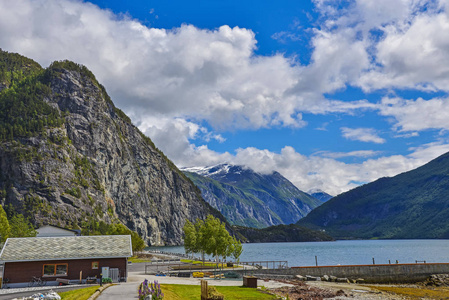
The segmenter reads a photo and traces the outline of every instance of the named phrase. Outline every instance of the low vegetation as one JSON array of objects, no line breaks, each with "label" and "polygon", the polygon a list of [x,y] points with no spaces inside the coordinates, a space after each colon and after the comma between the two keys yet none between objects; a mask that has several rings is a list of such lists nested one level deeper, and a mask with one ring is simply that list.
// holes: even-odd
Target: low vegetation
[{"label": "low vegetation", "polygon": [[422,287],[395,286],[368,286],[371,288],[385,292],[395,294],[406,297],[409,299],[449,299],[449,287],[434,287],[430,288]]},{"label": "low vegetation", "polygon": [[[225,300],[262,300],[277,299],[275,295],[268,294],[258,289],[242,287],[237,287],[233,286],[229,287],[225,286],[216,286],[217,291],[225,296]],[[195,286],[189,285],[182,285],[162,284],[162,290],[165,296],[163,300],[195,300],[200,299],[201,293],[201,288],[199,285]]]},{"label": "low vegetation", "polygon": [[100,286],[92,286],[85,288],[72,290],[64,292],[58,293],[61,297],[61,300],[87,300],[90,296],[94,294],[99,287]]}]

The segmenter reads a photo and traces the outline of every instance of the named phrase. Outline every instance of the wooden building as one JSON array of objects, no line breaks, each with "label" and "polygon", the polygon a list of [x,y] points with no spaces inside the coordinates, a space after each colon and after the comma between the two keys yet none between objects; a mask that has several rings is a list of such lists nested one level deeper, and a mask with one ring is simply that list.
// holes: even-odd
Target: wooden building
[{"label": "wooden building", "polygon": [[127,235],[112,235],[110,236],[87,236],[53,237],[13,238],[8,238],[0,254],[0,260],[4,265],[2,277],[8,281],[10,287],[18,287],[26,285],[36,276],[49,284],[56,284],[61,281],[77,281],[95,277],[99,278],[103,272],[103,277],[112,277],[115,281],[127,279],[127,259],[132,256],[131,236]]}]

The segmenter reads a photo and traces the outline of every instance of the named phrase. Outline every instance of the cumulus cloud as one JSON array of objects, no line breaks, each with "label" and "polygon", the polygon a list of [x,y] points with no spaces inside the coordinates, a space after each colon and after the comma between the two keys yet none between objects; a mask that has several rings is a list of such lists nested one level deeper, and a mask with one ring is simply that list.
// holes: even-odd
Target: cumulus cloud
[{"label": "cumulus cloud", "polygon": [[379,107],[381,115],[394,118],[395,121],[394,126],[398,131],[419,131],[431,129],[440,129],[449,130],[449,98],[434,98],[429,100],[425,100],[421,98],[414,100],[408,100],[397,97],[386,97],[383,98]]},{"label": "cumulus cloud", "polygon": [[[397,88],[449,91],[449,17],[447,1],[377,0],[357,0],[344,2],[333,0],[314,0],[321,17],[311,40],[312,53],[309,65],[301,65],[296,61],[281,54],[265,56],[256,54],[257,44],[254,32],[248,29],[224,25],[214,30],[201,29],[187,24],[171,30],[147,27],[128,16],[118,16],[89,3],[76,0],[0,0],[0,45],[4,50],[21,53],[46,66],[55,60],[69,59],[86,65],[106,87],[117,105],[130,115],[133,121],[179,166],[209,165],[225,162],[243,164],[262,172],[279,171],[303,190],[319,188],[335,195],[356,186],[360,182],[368,182],[383,176],[391,176],[418,166],[449,149],[444,141],[412,149],[410,155],[373,158],[380,154],[373,151],[356,151],[304,156],[288,145],[279,153],[253,148],[239,149],[234,153],[218,153],[208,148],[207,142],[213,139],[223,143],[226,139],[215,131],[280,127],[302,128],[307,125],[306,113],[319,114],[339,113],[354,114],[361,110],[378,111],[381,116],[394,119],[393,129],[405,135],[415,135],[423,129],[448,129],[448,101],[445,97],[428,100],[385,97],[379,104],[362,99],[341,100],[329,98],[329,94],[343,90],[350,84],[367,91]],[[373,128],[341,128],[345,138],[367,142],[386,143]],[[366,161],[359,164],[346,164],[336,159],[349,156],[366,157]],[[280,32],[275,38],[296,38]],[[213,130],[200,126],[205,121]]]},{"label": "cumulus cloud", "polygon": [[388,156],[373,159],[369,159],[359,164],[347,164],[334,159],[316,156],[304,156],[297,152],[293,148],[288,146],[284,147],[280,153],[274,153],[270,151],[253,148],[240,149],[232,162],[238,164],[244,164],[257,171],[265,173],[269,173],[275,170],[279,172],[301,189],[305,191],[318,188],[330,194],[335,195],[339,194],[355,187],[362,183],[366,183],[371,182],[381,177],[397,175],[402,172],[408,171],[418,167],[428,162],[432,159],[448,151],[449,151],[449,144],[439,143],[431,143],[433,144],[424,145],[418,149],[411,149],[413,152],[407,156],[398,155]]},{"label": "cumulus cloud", "polygon": [[[315,4],[323,18],[322,27],[318,30],[314,40],[315,53],[326,52],[329,47],[334,51],[340,48],[343,55],[338,55],[339,64],[343,66],[347,63],[353,61],[350,71],[357,76],[347,76],[343,82],[360,87],[368,92],[388,88],[409,88],[427,91],[443,90],[448,92],[449,80],[448,74],[449,68],[449,9],[447,1],[441,0],[432,1],[394,0],[363,0],[347,1],[344,9],[340,1],[328,0],[315,0]],[[323,58],[316,56],[316,63],[325,62],[328,57]],[[336,70],[342,67],[329,65]],[[338,88],[337,80],[333,88]],[[326,45],[326,41],[332,44]]]},{"label": "cumulus cloud", "polygon": [[[331,112],[342,108],[341,101],[329,102],[321,93],[343,87],[346,81],[358,75],[360,65],[367,65],[367,57],[363,50],[363,44],[338,43],[338,38],[320,31],[314,41],[316,49],[313,55],[314,68],[307,68],[280,54],[261,56],[254,53],[257,43],[254,33],[248,29],[224,25],[214,30],[200,29],[188,24],[170,30],[147,27],[127,16],[119,16],[86,2],[63,0],[59,1],[47,0],[38,1],[18,0],[12,3],[8,1],[0,1],[0,44],[5,50],[18,52],[35,59],[45,66],[54,60],[68,59],[84,64],[91,69],[106,87],[118,106],[128,113],[135,112],[133,121],[140,122],[149,115],[161,114],[172,117],[187,116],[191,119],[205,120],[215,128],[224,129],[255,128],[277,126],[302,127],[307,124],[302,118],[302,112]],[[367,105],[363,102],[354,101],[345,107],[345,112]]]},{"label": "cumulus cloud", "polygon": [[[252,147],[237,149],[235,154],[227,153],[219,153],[209,149],[205,145],[195,146],[185,138],[186,134],[181,132],[192,126],[181,121],[182,126],[173,127],[169,121],[160,132],[167,130],[170,134],[158,135],[159,130],[148,129],[146,133],[152,133],[164,152],[171,154],[174,161],[179,167],[209,166],[225,162],[233,164],[246,166],[258,172],[268,174],[274,171],[278,171],[300,189],[306,191],[313,189],[320,189],[332,195],[336,195],[356,187],[362,183],[371,182],[381,177],[394,176],[400,173],[414,169],[449,151],[449,144],[445,141],[436,142],[409,149],[410,155],[395,155],[378,157],[383,152],[368,150],[353,151],[346,153],[319,152],[309,156],[304,155],[298,152],[292,147],[286,146],[278,153],[264,149],[259,149]],[[367,159],[361,163],[345,163],[337,160],[344,157],[358,157]],[[169,135],[177,137],[176,141],[167,141],[163,143],[164,138]]]},{"label": "cumulus cloud", "polygon": [[45,66],[56,59],[70,59],[88,66],[111,93],[117,104],[127,112],[136,111],[134,122],[139,122],[148,115],[161,114],[174,117],[185,116],[207,121],[216,128],[257,128],[275,125],[301,127],[305,124],[298,112],[314,103],[302,97],[284,97],[284,93],[296,83],[301,67],[293,65],[289,59],[280,54],[269,56],[255,56],[256,42],[254,34],[251,30],[224,25],[215,30],[199,29],[191,25],[183,25],[172,30],[149,28],[128,17],[119,17],[88,3],[65,0],[58,1],[46,0],[41,1],[17,0],[12,3],[8,1],[0,1],[0,44],[6,50],[19,52],[35,59]]},{"label": "cumulus cloud", "polygon": [[351,140],[366,142],[371,142],[379,144],[382,144],[386,142],[386,140],[378,136],[375,129],[371,128],[354,128],[342,127],[341,130],[344,138]]}]

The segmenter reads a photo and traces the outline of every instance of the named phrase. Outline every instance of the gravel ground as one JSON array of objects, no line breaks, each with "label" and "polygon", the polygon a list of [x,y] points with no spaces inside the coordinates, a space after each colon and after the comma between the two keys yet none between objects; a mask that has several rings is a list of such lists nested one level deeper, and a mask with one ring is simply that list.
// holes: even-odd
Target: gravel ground
[{"label": "gravel ground", "polygon": [[[355,299],[378,300],[382,299],[389,300],[397,300],[406,299],[398,295],[394,295],[376,290],[370,288],[362,285],[357,284],[337,283],[331,282],[318,281],[314,282],[307,282],[308,286],[330,291],[336,293],[341,290],[343,293],[327,299]],[[297,299],[295,298],[289,298],[292,299]]]}]

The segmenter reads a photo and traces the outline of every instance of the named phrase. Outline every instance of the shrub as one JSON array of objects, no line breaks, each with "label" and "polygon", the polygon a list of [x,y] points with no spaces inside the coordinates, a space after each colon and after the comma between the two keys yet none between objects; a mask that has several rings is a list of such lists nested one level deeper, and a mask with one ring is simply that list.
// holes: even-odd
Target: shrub
[{"label": "shrub", "polygon": [[108,277],[103,277],[102,279],[102,283],[112,283],[112,279]]},{"label": "shrub", "polygon": [[214,286],[210,286],[212,287],[208,287],[208,300],[222,300],[224,299],[224,295],[218,292]]}]

